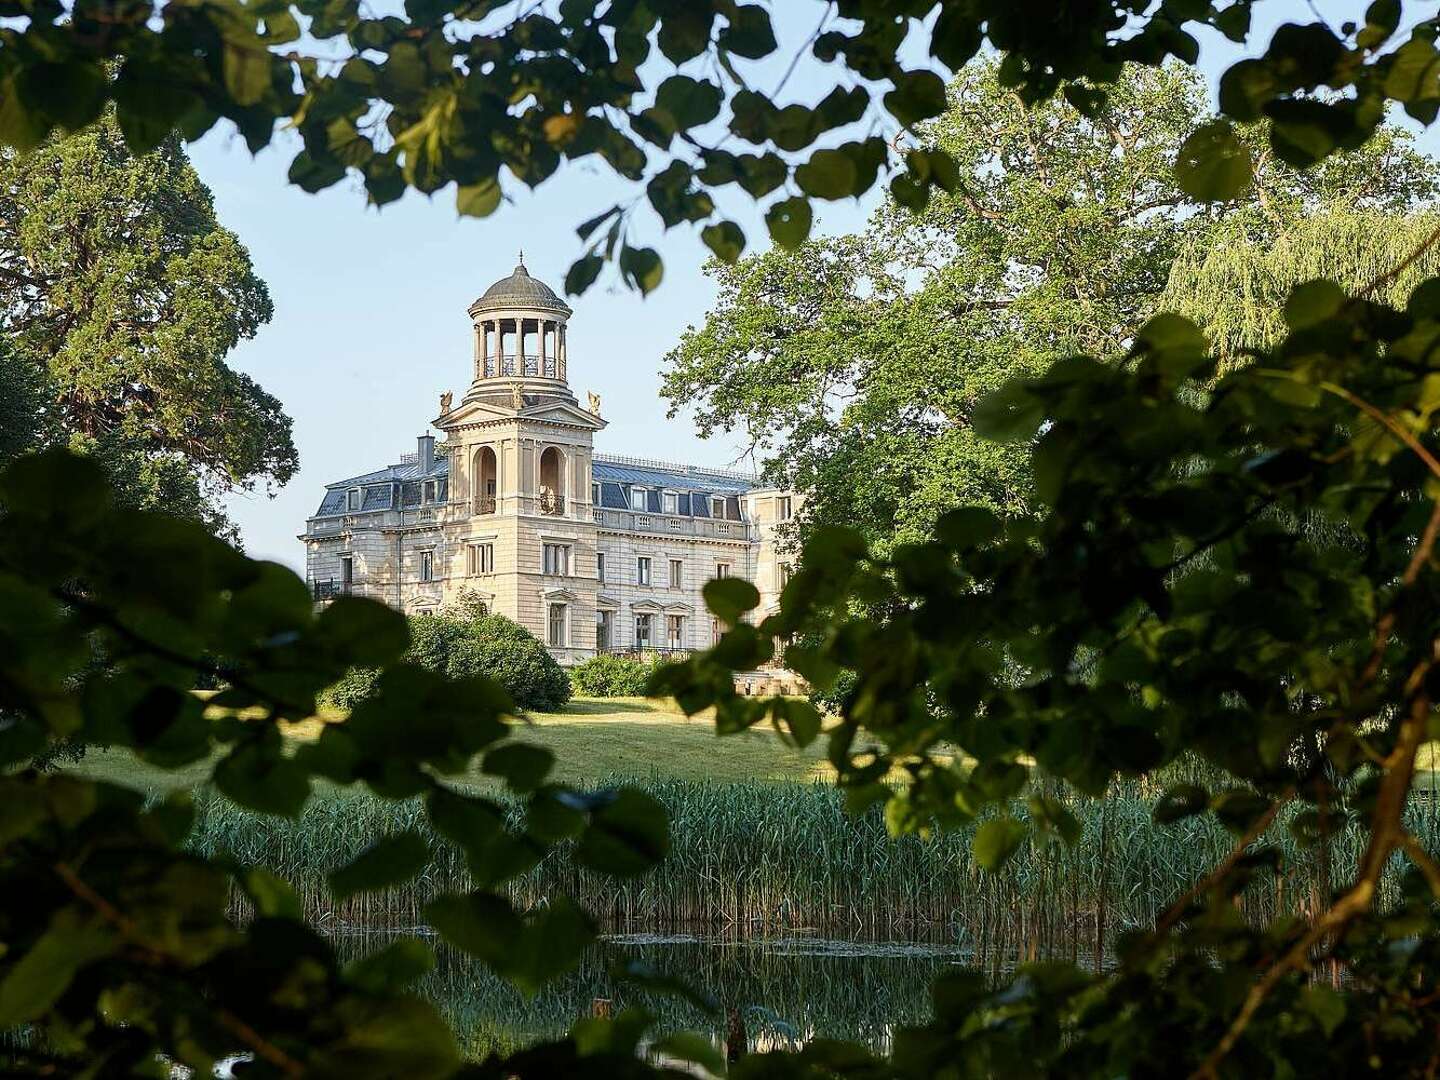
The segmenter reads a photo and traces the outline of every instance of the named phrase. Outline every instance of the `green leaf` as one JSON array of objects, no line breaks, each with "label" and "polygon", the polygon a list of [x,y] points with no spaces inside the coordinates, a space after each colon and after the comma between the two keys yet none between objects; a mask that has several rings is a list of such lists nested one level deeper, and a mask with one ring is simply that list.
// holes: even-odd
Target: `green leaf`
[{"label": "green leaf", "polygon": [[58,912],[45,932],[28,950],[13,958],[12,965],[0,984],[0,1030],[10,1029],[41,1016],[57,1001],[69,986],[79,969],[116,951],[122,945],[112,930],[98,923],[84,922],[69,908]]},{"label": "green leaf", "polygon": [[925,69],[901,73],[895,80],[895,89],[885,94],[883,100],[886,108],[902,124],[908,127],[920,121],[937,116],[945,111],[947,104],[944,81],[934,72]]},{"label": "green leaf", "polygon": [[461,215],[484,218],[489,216],[499,207],[502,197],[502,189],[497,177],[491,176],[473,184],[457,187],[457,210]]},{"label": "green leaf", "polygon": [[527,793],[539,787],[548,775],[554,763],[554,754],[545,748],[523,743],[511,743],[492,750],[485,755],[482,770],[485,774],[503,778],[511,789],[519,793]]},{"label": "green leaf", "polygon": [[255,906],[256,914],[262,917],[272,917],[300,920],[303,916],[303,911],[298,897],[289,884],[271,872],[261,867],[252,867],[245,871],[242,881],[244,889]]},{"label": "green leaf", "polygon": [[1253,169],[1248,149],[1240,141],[1229,122],[1221,120],[1209,123],[1198,129],[1187,138],[1180,149],[1175,168],[1177,182],[1183,191],[1198,201],[1210,202],[1234,199],[1248,189],[1252,179]]},{"label": "green leaf", "polygon": [[712,83],[677,74],[665,79],[658,87],[656,93],[656,107],[665,111],[673,119],[676,130],[685,130],[707,123],[719,115],[723,95],[719,87]]},{"label": "green leaf", "polygon": [[416,831],[408,830],[378,840],[347,864],[328,875],[330,890],[336,899],[341,901],[359,893],[379,891],[409,880],[429,865],[432,855],[429,845]]},{"label": "green leaf", "polygon": [[697,1065],[712,1075],[724,1076],[727,1070],[725,1057],[718,1046],[708,1037],[699,1033],[681,1031],[662,1037],[653,1044],[654,1051],[666,1058],[676,1059]]},{"label": "green leaf", "polygon": [[766,213],[766,222],[771,236],[775,243],[784,249],[797,249],[808,238],[812,225],[812,211],[807,199],[796,197],[776,202]]},{"label": "green leaf", "polygon": [[849,154],[837,149],[822,149],[814,152],[808,161],[797,167],[794,174],[797,185],[807,194],[815,197],[834,200],[858,194],[857,188],[859,175],[855,162]]},{"label": "green leaf", "polygon": [[344,970],[344,978],[350,984],[368,992],[376,994],[398,992],[429,973],[434,968],[435,960],[433,950],[424,942],[414,937],[402,937],[369,954],[350,963]]},{"label": "green leaf", "polygon": [[1026,441],[1032,438],[1045,418],[1044,405],[1024,380],[1011,380],[981,400],[975,409],[972,420],[975,431],[984,438],[1001,443]]},{"label": "green leaf", "polygon": [[659,286],[663,277],[663,265],[657,252],[651,248],[633,248],[627,245],[622,250],[619,261],[622,276],[633,286],[639,288],[642,293],[647,295]]},{"label": "green leaf", "polygon": [[1209,793],[1201,786],[1190,784],[1178,784],[1169,788],[1160,796],[1152,810],[1152,818],[1158,824],[1166,824],[1204,812],[1209,806]]},{"label": "green leaf", "polygon": [[746,240],[743,232],[739,226],[729,220],[705,227],[701,232],[702,239],[719,260],[727,264],[734,264],[744,251]]},{"label": "green leaf", "polygon": [[1025,825],[1012,817],[1007,816],[984,822],[976,832],[972,845],[972,851],[977,863],[983,868],[992,872],[999,870],[1025,840],[1027,833]]},{"label": "green leaf", "polygon": [[759,59],[769,55],[777,49],[777,43],[769,13],[765,8],[755,4],[736,5],[728,15],[729,25],[720,31],[717,37],[717,44],[722,50],[749,59]]},{"label": "green leaf", "polygon": [[633,877],[652,869],[669,849],[668,819],[663,806],[651,796],[633,788],[621,788],[609,794],[608,800],[592,813],[591,821],[577,844],[576,858],[582,865],[618,877]]},{"label": "green leaf", "polygon": [[247,106],[256,104],[265,96],[270,87],[273,57],[257,37],[242,43],[226,40],[223,49],[223,67],[226,90],[237,104]]},{"label": "green leaf", "polygon": [[297,763],[281,756],[277,751],[246,744],[238,746],[216,766],[213,776],[216,787],[229,798],[242,805],[266,813],[289,817],[297,817],[309,795],[310,783],[308,772]]},{"label": "green leaf", "polygon": [[1303,988],[1301,992],[1301,998],[1304,1009],[1314,1017],[1326,1038],[1330,1038],[1344,1021],[1347,1011],[1345,996],[1333,988],[1319,983],[1314,983]]},{"label": "green leaf", "polygon": [[1299,284],[1293,289],[1284,306],[1285,321],[1292,330],[1300,330],[1323,322],[1339,313],[1349,300],[1345,292],[1336,282],[1326,280],[1315,280]]},{"label": "green leaf", "polygon": [[1389,59],[1389,68],[1383,84],[1386,96],[1406,103],[1432,100],[1440,96],[1440,53],[1432,42],[1418,36],[1403,44]]},{"label": "green leaf", "polygon": [[398,659],[410,644],[409,624],[404,615],[387,605],[375,600],[353,596],[342,596],[333,600],[319,615],[317,629],[317,638],[344,667],[379,667]]},{"label": "green leaf", "polygon": [[731,576],[709,580],[703,587],[702,595],[708,609],[726,623],[733,624],[739,622],[744,613],[755,609],[761,603],[758,589],[750,582],[738,577]]},{"label": "green leaf", "polygon": [[564,283],[565,292],[569,295],[581,295],[595,282],[604,264],[604,258],[598,254],[589,254],[575,261],[568,270]]}]

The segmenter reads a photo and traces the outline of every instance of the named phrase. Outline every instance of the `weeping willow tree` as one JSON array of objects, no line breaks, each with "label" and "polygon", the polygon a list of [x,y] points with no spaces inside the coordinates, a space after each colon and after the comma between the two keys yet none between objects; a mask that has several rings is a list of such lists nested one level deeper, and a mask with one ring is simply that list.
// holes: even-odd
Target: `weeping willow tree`
[{"label": "weeping willow tree", "polygon": [[1403,214],[1363,208],[1348,202],[1327,204],[1294,220],[1274,234],[1258,234],[1244,222],[1220,223],[1199,242],[1186,245],[1172,266],[1160,309],[1179,311],[1201,326],[1226,362],[1232,366],[1250,349],[1271,349],[1285,335],[1284,304],[1292,288],[1301,282],[1322,278],[1335,281],[1348,291],[1358,291],[1376,283],[1371,299],[1403,309],[1407,298],[1420,282],[1440,272],[1440,243],[1430,243],[1440,228],[1440,211],[1428,209]]}]

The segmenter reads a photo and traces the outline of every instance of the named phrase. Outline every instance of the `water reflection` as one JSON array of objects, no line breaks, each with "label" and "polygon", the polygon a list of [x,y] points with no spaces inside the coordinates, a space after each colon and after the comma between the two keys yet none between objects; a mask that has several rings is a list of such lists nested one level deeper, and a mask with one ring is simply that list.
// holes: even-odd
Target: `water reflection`
[{"label": "water reflection", "polygon": [[[416,989],[436,1002],[460,1037],[468,1057],[479,1058],[492,1051],[509,1052],[540,1039],[560,1037],[580,1017],[639,1005],[657,1016],[660,1034],[682,1029],[710,1033],[719,1043],[734,1037],[738,1018],[750,1051],[796,1046],[815,1037],[846,1039],[886,1052],[895,1026],[921,1022],[929,1017],[928,985],[945,966],[964,962],[958,950],[926,944],[840,941],[808,937],[708,939],[686,936],[622,935],[605,939],[586,954],[577,970],[528,999],[471,958],[435,941],[437,965]],[[722,1010],[717,1018],[681,998],[648,990],[612,977],[612,970],[634,960],[645,964],[659,976],[680,979],[714,998]],[[393,936],[366,933],[337,937],[337,947],[348,959],[383,947]]]}]

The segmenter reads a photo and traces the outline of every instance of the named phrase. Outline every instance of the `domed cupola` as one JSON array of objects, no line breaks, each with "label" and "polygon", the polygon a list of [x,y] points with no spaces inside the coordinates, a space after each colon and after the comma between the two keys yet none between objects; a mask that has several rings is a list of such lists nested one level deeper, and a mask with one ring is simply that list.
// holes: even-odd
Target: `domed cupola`
[{"label": "domed cupola", "polygon": [[568,395],[567,374],[566,323],[573,310],[550,287],[530,274],[524,263],[522,251],[518,264],[510,275],[495,282],[467,309],[474,325],[474,383],[467,398],[503,389],[491,380],[524,381],[530,390]]}]

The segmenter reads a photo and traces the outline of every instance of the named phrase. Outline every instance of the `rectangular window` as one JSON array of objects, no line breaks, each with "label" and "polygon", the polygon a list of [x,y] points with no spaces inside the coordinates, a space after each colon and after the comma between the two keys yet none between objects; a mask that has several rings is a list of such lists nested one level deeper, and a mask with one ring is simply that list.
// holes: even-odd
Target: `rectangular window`
[{"label": "rectangular window", "polygon": [[350,555],[345,555],[340,558],[341,575],[340,586],[343,593],[348,594],[352,591],[354,579],[354,558]]},{"label": "rectangular window", "polygon": [[719,643],[723,635],[723,629],[718,618],[711,618],[711,642],[712,646]]},{"label": "rectangular window", "polygon": [[566,604],[554,603],[549,605],[548,616],[548,643],[554,647],[563,647],[567,644],[566,637]]},{"label": "rectangular window", "polygon": [[711,516],[714,518],[723,518],[725,515],[725,502],[723,497],[712,497],[711,502]]},{"label": "rectangular window", "polygon": [[570,562],[570,546],[563,544],[545,544],[543,548],[543,572],[548,575],[568,575]]},{"label": "rectangular window", "polygon": [[777,520],[782,521],[789,520],[792,515],[792,502],[790,496],[785,496],[777,499]]},{"label": "rectangular window", "polygon": [[779,589],[783,590],[793,576],[793,567],[788,563],[779,563],[778,567],[777,580]]},{"label": "rectangular window", "polygon": [[611,647],[612,629],[612,612],[602,610],[597,612],[596,637],[596,645],[597,651],[606,651]]},{"label": "rectangular window", "polygon": [[719,579],[724,579],[730,577],[730,564],[721,562],[716,564],[715,578]]},{"label": "rectangular window", "polygon": [[489,543],[468,544],[468,573],[473,576],[477,575],[490,574],[494,572],[494,555],[493,544]]},{"label": "rectangular window", "polygon": [[631,510],[644,511],[646,507],[645,489],[637,488],[631,488]]},{"label": "rectangular window", "polygon": [[684,635],[684,615],[668,615],[667,620],[667,648],[674,650],[683,649]]},{"label": "rectangular window", "polygon": [[648,614],[637,614],[635,621],[635,647],[644,649],[651,647],[651,626],[652,616]]},{"label": "rectangular window", "polygon": [[647,586],[651,584],[651,559],[648,557],[639,557],[637,560],[637,584]]},{"label": "rectangular window", "polygon": [[673,559],[669,561],[669,587],[675,589],[683,588],[683,561]]},{"label": "rectangular window", "polygon": [[677,493],[667,491],[664,495],[664,512],[668,514],[674,514],[678,512],[678,497]]},{"label": "rectangular window", "polygon": [[601,552],[597,554],[597,579],[600,583],[604,583],[606,579],[605,574],[606,569],[605,562],[605,554]]},{"label": "rectangular window", "polygon": [[424,550],[420,552],[420,580],[423,582],[430,582],[434,580],[434,552],[431,550]]},{"label": "rectangular window", "polygon": [[436,485],[434,481],[425,481],[422,490],[422,502],[428,504],[433,504],[436,500]]},{"label": "rectangular window", "polygon": [[347,508],[352,511],[359,511],[361,504],[361,493],[359,489],[352,489],[348,492],[347,499]]},{"label": "rectangular window", "polygon": [[592,504],[599,506],[601,502],[600,487],[600,483],[592,483]]}]

